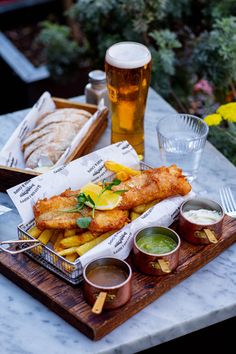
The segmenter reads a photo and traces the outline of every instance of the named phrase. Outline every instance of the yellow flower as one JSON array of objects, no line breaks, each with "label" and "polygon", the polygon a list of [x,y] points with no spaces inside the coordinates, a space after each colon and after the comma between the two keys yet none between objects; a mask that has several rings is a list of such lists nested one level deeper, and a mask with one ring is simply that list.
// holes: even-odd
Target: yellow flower
[{"label": "yellow flower", "polygon": [[204,120],[207,124],[209,126],[215,125],[219,125],[222,119],[220,114],[215,113],[210,115],[209,115],[204,118]]},{"label": "yellow flower", "polygon": [[222,118],[231,122],[235,122],[236,124],[236,102],[232,102],[221,106],[217,109],[217,113],[219,113],[222,117]]}]

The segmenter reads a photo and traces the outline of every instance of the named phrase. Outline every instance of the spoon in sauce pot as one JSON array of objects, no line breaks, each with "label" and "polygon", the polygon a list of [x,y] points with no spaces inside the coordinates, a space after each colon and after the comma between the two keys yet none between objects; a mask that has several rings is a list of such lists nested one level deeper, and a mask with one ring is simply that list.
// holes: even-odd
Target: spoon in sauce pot
[{"label": "spoon in sauce pot", "polygon": [[[121,284],[127,279],[127,275],[123,270],[116,266],[111,266],[113,265],[108,266],[104,265],[91,270],[87,275],[88,280],[89,280],[94,284],[103,287],[110,287],[117,286]],[[92,312],[96,314],[100,314],[102,311],[105,302],[107,297],[107,292],[101,291],[98,296],[96,301],[92,309]]]},{"label": "spoon in sauce pot", "polygon": [[[189,210],[185,212],[183,212],[183,216],[188,220],[193,223],[203,225],[208,225],[213,224],[218,221],[221,217],[221,215],[218,211],[214,210],[203,209],[200,209],[196,210]],[[213,232],[208,228],[204,228],[203,231],[208,239],[210,243],[217,243],[218,241]]]},{"label": "spoon in sauce pot", "polygon": [[119,259],[112,257],[108,257],[106,258],[99,258],[93,261],[86,266],[83,273],[84,275],[84,294],[87,301],[92,307],[92,312],[97,315],[101,314],[103,308],[108,309],[114,309],[119,307],[126,303],[131,298],[131,281],[132,271],[128,263]]},{"label": "spoon in sauce pot", "polygon": [[179,258],[180,239],[176,232],[172,229],[160,226],[154,226],[141,229],[135,234],[134,239],[133,249],[134,259],[135,264],[142,273],[154,275],[165,275],[170,273],[177,267]]},{"label": "spoon in sauce pot", "polygon": [[195,198],[189,199],[182,204],[180,208],[179,229],[183,238],[184,238],[191,243],[196,244],[216,244],[219,240],[221,236],[222,232],[222,225],[224,216],[224,212],[220,204],[212,200],[206,198],[196,197]]},{"label": "spoon in sauce pot", "polygon": [[107,296],[107,293],[105,292],[100,292],[94,305],[92,309],[92,313],[97,314],[101,314],[102,312],[103,307]]}]

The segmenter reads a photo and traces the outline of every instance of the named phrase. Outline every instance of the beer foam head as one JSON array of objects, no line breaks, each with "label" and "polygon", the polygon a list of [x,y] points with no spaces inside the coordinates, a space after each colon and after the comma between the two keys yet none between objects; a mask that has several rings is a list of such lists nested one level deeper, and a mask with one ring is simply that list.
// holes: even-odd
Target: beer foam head
[{"label": "beer foam head", "polygon": [[113,45],[107,50],[106,55],[106,62],[112,66],[124,69],[133,69],[141,67],[150,62],[151,58],[151,54],[147,47],[140,43],[132,42],[121,42]]}]

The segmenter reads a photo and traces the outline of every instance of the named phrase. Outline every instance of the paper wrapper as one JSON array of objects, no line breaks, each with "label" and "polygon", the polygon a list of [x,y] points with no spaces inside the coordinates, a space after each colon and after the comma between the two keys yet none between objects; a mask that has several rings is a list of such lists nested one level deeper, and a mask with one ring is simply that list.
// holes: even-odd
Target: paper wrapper
[{"label": "paper wrapper", "polygon": [[[48,198],[54,195],[57,195],[69,188],[77,190],[89,182],[97,182],[111,176],[111,172],[107,171],[104,165],[104,161],[112,160],[132,168],[139,169],[140,164],[138,156],[132,146],[126,141],[114,144],[73,161],[66,166],[62,166],[42,175],[36,177],[12,188],[7,191],[22,217],[23,223],[27,223],[32,220],[34,216],[32,207],[38,199]],[[132,247],[134,233],[141,228],[153,225],[158,225],[169,226],[176,218],[178,214],[178,210],[182,202],[191,195],[180,197],[169,198],[159,203],[155,206],[151,208],[134,221],[123,228],[104,241],[99,245],[82,256],[79,259],[83,266],[92,259],[103,256],[114,256],[124,260],[127,257]]]},{"label": "paper wrapper", "polygon": [[[2,149],[0,153],[0,164],[10,167],[19,168],[25,169],[25,163],[23,153],[21,147],[22,141],[25,137],[35,126],[37,121],[41,116],[54,112],[56,109],[56,107],[49,92],[45,92],[40,98],[23,120],[18,126],[10,138]],[[102,110],[106,107],[104,105],[99,107],[99,110],[93,114],[90,119],[86,122],[82,128],[74,138],[71,143],[57,162],[53,167],[59,166],[63,164],[70,156],[74,151],[78,145],[78,144],[87,133],[94,122],[95,122],[99,115],[100,110]],[[53,165],[47,157],[42,156],[42,161],[46,161],[48,166]],[[45,164],[41,163],[40,167]]]}]

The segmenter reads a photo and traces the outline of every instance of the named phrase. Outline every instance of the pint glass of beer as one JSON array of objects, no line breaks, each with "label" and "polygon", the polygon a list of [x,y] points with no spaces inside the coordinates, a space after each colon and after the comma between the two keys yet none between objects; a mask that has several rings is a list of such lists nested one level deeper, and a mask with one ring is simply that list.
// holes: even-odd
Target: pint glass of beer
[{"label": "pint glass of beer", "polygon": [[114,143],[119,141],[126,140],[134,147],[137,153],[143,155],[144,151],[144,117],[147,94],[150,82],[151,74],[151,54],[147,47],[139,43],[133,42],[121,42],[111,46],[106,53],[105,62],[105,66],[109,96],[111,108],[111,119],[112,123],[111,134],[111,142]]}]

